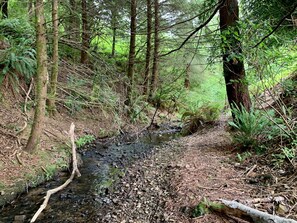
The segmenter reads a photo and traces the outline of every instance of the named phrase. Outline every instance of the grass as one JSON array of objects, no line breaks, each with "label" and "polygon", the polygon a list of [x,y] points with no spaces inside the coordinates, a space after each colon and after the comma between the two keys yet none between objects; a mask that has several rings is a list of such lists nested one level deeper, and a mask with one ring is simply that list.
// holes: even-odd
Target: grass
[{"label": "grass", "polygon": [[[254,93],[262,92],[266,89],[270,88],[281,82],[293,73],[297,71],[297,54],[296,47],[284,47],[280,47],[276,49],[267,50],[264,52],[268,56],[262,57],[263,67],[261,70],[257,70],[255,67],[248,68],[247,71],[250,84],[249,88],[251,93],[256,94]],[[259,60],[261,60],[261,55],[259,55]],[[262,77],[260,81],[260,77],[259,79],[260,74]]]},{"label": "grass", "polygon": [[216,64],[211,67],[211,69],[207,69],[204,73],[196,73],[192,72],[190,75],[191,89],[184,91],[180,100],[183,104],[184,109],[181,109],[182,114],[186,110],[193,108],[194,109],[199,107],[205,104],[214,104],[218,105],[220,109],[224,109],[223,108],[225,104],[226,95],[224,81],[220,65]]}]

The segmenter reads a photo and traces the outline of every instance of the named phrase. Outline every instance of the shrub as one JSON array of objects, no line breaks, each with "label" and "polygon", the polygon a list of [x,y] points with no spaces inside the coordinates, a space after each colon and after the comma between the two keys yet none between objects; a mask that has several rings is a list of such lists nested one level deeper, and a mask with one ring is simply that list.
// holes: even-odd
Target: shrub
[{"label": "shrub", "polygon": [[90,143],[95,140],[95,137],[92,135],[85,135],[81,137],[76,140],[75,143],[76,144],[78,148],[82,147],[87,144]]},{"label": "shrub", "polygon": [[280,136],[284,136],[282,129],[286,128],[282,123],[281,119],[277,118],[272,110],[266,111],[254,110],[253,108],[249,113],[242,105],[241,108],[235,106],[231,109],[235,115],[234,120],[229,122],[229,125],[238,130],[233,134],[233,138],[236,143],[240,145],[241,148],[250,149],[256,149],[257,152],[265,148],[272,139],[276,139]]},{"label": "shrub", "polygon": [[20,79],[24,79],[28,83],[31,79],[35,73],[36,69],[36,53],[33,47],[34,40],[33,33],[32,29],[28,23],[22,20],[18,19],[7,19],[0,22],[0,33],[1,41],[6,43],[7,47],[0,52],[0,63],[2,70],[0,74],[0,85],[6,77],[11,85],[15,88],[17,87]]},{"label": "shrub", "polygon": [[202,104],[202,105],[196,108],[192,107],[189,108],[189,110],[185,111],[182,116],[182,120],[183,120],[185,124],[183,129],[182,131],[182,135],[186,135],[191,134],[195,132],[202,126],[205,124],[211,124],[218,119],[218,118],[220,114],[220,105],[216,104]]}]

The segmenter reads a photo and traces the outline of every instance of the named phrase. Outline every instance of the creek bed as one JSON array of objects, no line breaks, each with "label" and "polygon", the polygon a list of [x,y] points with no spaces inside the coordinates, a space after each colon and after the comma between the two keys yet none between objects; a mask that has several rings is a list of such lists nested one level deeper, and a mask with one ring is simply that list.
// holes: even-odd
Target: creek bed
[{"label": "creek bed", "polygon": [[[173,127],[158,131],[145,133],[140,136],[130,135],[107,145],[99,141],[79,150],[80,154],[82,155],[83,165],[80,169],[82,176],[76,179],[66,188],[51,197],[48,205],[36,222],[51,223],[70,223],[85,222],[86,219],[90,219],[97,214],[104,205],[114,203],[108,198],[111,193],[113,193],[113,189],[125,174],[125,170],[137,160],[144,159],[152,153],[156,147],[179,136],[179,128]],[[2,209],[0,213],[0,223],[7,223],[14,222],[15,216],[24,217],[24,222],[28,222],[39,207],[47,190],[54,188],[60,185],[69,177],[69,173],[60,173],[52,180],[36,188],[29,190],[29,192],[20,196],[13,202]]]}]

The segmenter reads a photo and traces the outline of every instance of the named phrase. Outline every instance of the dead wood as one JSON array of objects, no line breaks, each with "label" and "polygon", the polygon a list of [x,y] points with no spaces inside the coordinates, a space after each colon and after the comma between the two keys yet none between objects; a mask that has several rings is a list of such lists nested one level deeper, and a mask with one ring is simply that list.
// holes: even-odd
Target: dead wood
[{"label": "dead wood", "polygon": [[47,191],[44,201],[38,210],[34,215],[30,222],[31,223],[35,222],[38,217],[40,214],[46,207],[48,203],[49,199],[52,194],[54,194],[68,186],[71,183],[75,176],[80,177],[81,175],[78,169],[77,163],[76,148],[74,138],[74,130],[75,126],[74,123],[71,123],[69,134],[71,142],[72,148],[72,149],[73,169],[70,177],[66,182],[58,187]]},{"label": "dead wood", "polygon": [[213,210],[214,211],[222,213],[228,215],[234,216],[250,222],[261,223],[297,223],[297,221],[290,219],[285,218],[274,215],[269,214],[255,209],[247,206],[238,202],[234,201],[224,200],[222,199],[218,202],[214,202],[209,205],[209,208]]}]

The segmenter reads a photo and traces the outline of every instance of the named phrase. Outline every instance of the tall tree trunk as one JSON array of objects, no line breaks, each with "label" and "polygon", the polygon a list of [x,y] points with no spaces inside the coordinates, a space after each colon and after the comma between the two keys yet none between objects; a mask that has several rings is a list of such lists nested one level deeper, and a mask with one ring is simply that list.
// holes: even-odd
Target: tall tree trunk
[{"label": "tall tree trunk", "polygon": [[53,35],[53,49],[52,68],[50,80],[50,85],[48,103],[48,110],[50,117],[54,116],[56,112],[56,105],[55,103],[57,91],[57,82],[59,66],[58,63],[59,59],[58,50],[58,0],[52,0],[52,15]]},{"label": "tall tree trunk", "polygon": [[77,0],[69,0],[69,4],[70,8],[69,17],[67,22],[68,24],[68,31],[67,29],[69,39],[78,43],[80,42],[80,19],[78,15],[78,5]]},{"label": "tall tree trunk", "polygon": [[150,99],[151,99],[154,92],[156,91],[158,82],[158,63],[159,57],[158,59],[159,53],[159,12],[159,0],[154,0],[154,10],[155,12],[154,17],[155,21],[154,30],[155,34],[154,41],[154,46],[153,63],[152,74],[151,78],[150,89]]},{"label": "tall tree trunk", "polygon": [[110,11],[112,11],[112,51],[111,56],[114,57],[115,55],[116,38],[117,22],[117,12],[116,10],[118,9],[114,8]]},{"label": "tall tree trunk", "polygon": [[143,94],[147,96],[148,96],[149,84],[150,63],[151,55],[151,42],[152,24],[152,15],[151,0],[147,0],[147,30],[146,49],[146,61],[145,68],[144,79]]},{"label": "tall tree trunk", "polygon": [[130,41],[129,58],[127,75],[129,79],[129,84],[127,90],[127,104],[130,105],[131,103],[131,98],[134,85],[134,66],[135,56],[136,36],[136,9],[137,5],[136,4],[136,0],[131,0],[131,9],[130,32]]},{"label": "tall tree trunk", "polygon": [[36,0],[35,12],[36,16],[36,32],[37,36],[36,41],[37,65],[36,84],[36,105],[33,123],[30,136],[27,144],[24,150],[31,152],[35,150],[40,140],[43,128],[43,124],[45,115],[45,105],[47,93],[47,77],[48,73],[47,68],[47,58],[46,39],[45,26],[44,11],[44,7],[43,0]]},{"label": "tall tree trunk", "polygon": [[8,0],[4,0],[2,1],[0,7],[1,5],[2,19],[4,19],[8,18]]},{"label": "tall tree trunk", "polygon": [[88,54],[87,52],[89,48],[89,32],[88,21],[87,4],[87,0],[83,0],[81,1],[82,15],[82,42],[81,59],[81,63],[83,64],[87,64],[88,62]]},{"label": "tall tree trunk", "polygon": [[116,38],[116,27],[113,27],[112,42],[112,51],[111,56],[114,57],[115,56],[115,52]]},{"label": "tall tree trunk", "polygon": [[190,87],[190,65],[191,67],[190,63],[188,64],[187,65],[185,73],[184,87],[187,89],[191,88]]},{"label": "tall tree trunk", "polygon": [[28,11],[30,22],[31,20],[31,19],[33,16],[34,9],[33,4],[33,0],[28,0]]},{"label": "tall tree trunk", "polygon": [[[226,0],[226,3],[221,7],[220,12],[220,28],[222,37],[223,47],[223,69],[225,81],[228,100],[229,104],[231,107],[235,105],[241,107],[241,104],[247,110],[249,111],[251,106],[251,102],[247,85],[243,59],[242,54],[242,49],[240,40],[238,40],[234,34],[236,31],[239,36],[239,30],[237,27],[237,22],[239,19],[239,13],[238,4],[237,0]],[[232,114],[232,115],[234,119],[234,114]]]}]

